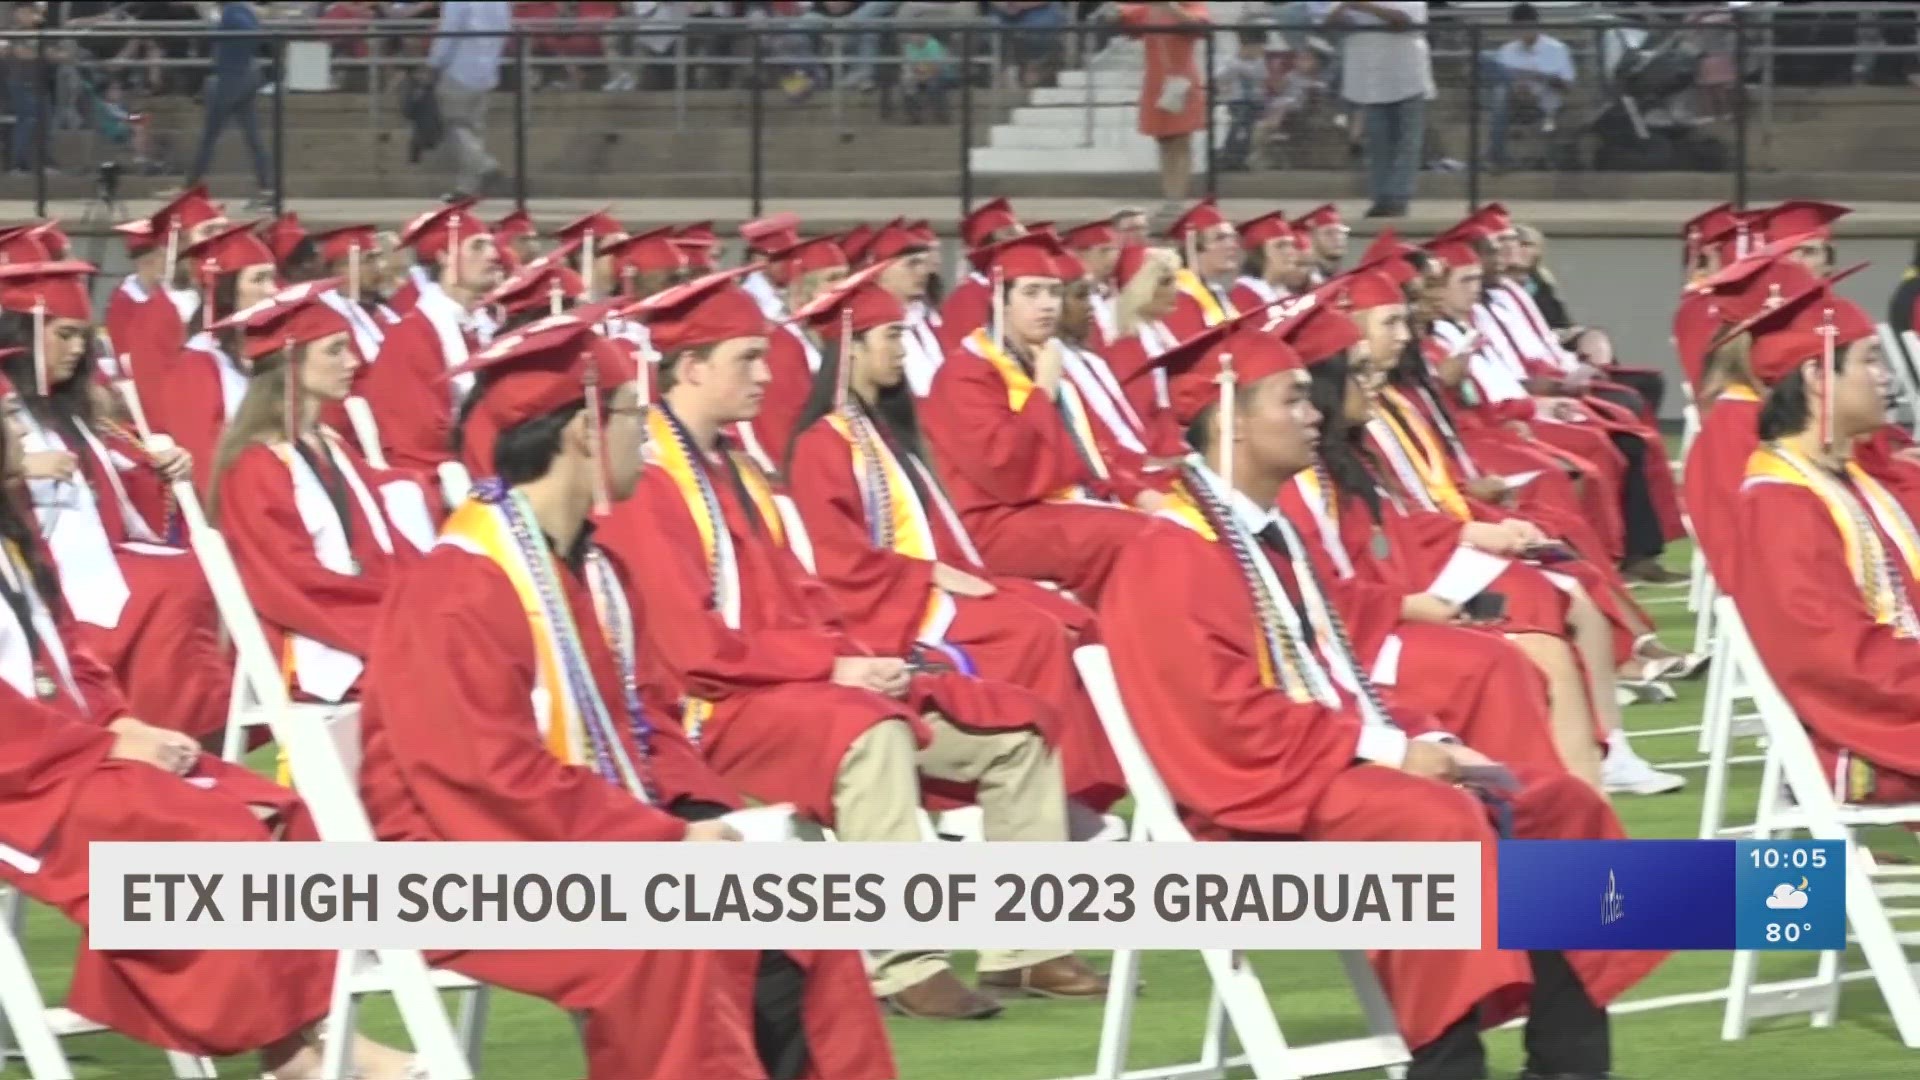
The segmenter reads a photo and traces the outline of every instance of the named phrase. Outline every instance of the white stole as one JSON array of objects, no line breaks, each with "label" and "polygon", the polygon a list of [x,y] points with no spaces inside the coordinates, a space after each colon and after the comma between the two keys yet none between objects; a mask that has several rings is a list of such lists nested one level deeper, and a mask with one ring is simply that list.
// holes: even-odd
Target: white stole
[{"label": "white stole", "polygon": [[1249,275],[1238,277],[1237,285],[1248,289],[1261,299],[1263,303],[1272,303],[1282,299],[1281,294],[1278,289],[1262,278]]},{"label": "white stole", "polygon": [[[471,353],[464,329],[471,321],[467,312],[436,285],[430,289],[422,287],[416,309],[426,318],[435,335],[445,367],[450,370],[466,363]],[[454,376],[450,381],[454,387],[453,400],[456,405],[471,391],[475,378],[473,372]]]},{"label": "white stole", "polygon": [[1098,355],[1062,341],[1064,372],[1073,382],[1081,398],[1119,444],[1145,457],[1147,451],[1142,440],[1145,429],[1104,359]]},{"label": "white stole", "polygon": [[[1487,402],[1494,403],[1511,400],[1525,400],[1531,397],[1524,385],[1524,371],[1517,372],[1497,353],[1490,355],[1490,343],[1484,339],[1481,346],[1469,359],[1469,375],[1478,386]],[[1455,324],[1444,320],[1436,320],[1431,327],[1435,336],[1449,351],[1457,349],[1467,338],[1467,331]]]},{"label": "white stole", "polygon": [[[4,576],[8,587],[26,596],[31,624],[60,681],[76,703],[85,708],[85,700],[72,677],[70,664],[54,620],[25,567],[18,564],[4,548],[0,548],[0,576]],[[0,679],[31,701],[38,699],[31,646],[27,635],[11,605],[0,605]],[[31,854],[0,843],[0,863],[9,864],[30,875],[38,872],[42,861]]]},{"label": "white stole", "polygon": [[938,340],[938,329],[942,323],[937,312],[921,299],[908,304],[903,341],[906,351],[904,362],[905,375],[912,393],[917,397],[925,398],[930,392],[932,382],[944,359],[944,352]]},{"label": "white stole", "polygon": [[249,381],[247,376],[225,352],[216,338],[206,331],[200,331],[186,342],[186,348],[203,354],[214,367],[218,379],[221,395],[224,421],[231,421],[246,393]]},{"label": "white stole", "polygon": [[[71,480],[32,479],[27,486],[44,541],[58,568],[63,597],[77,620],[107,629],[116,628],[131,595],[97,506],[96,495],[78,472]],[[41,426],[38,421],[28,416],[22,443],[25,452],[63,452],[69,449],[58,434]]]},{"label": "white stole", "polygon": [[348,322],[353,342],[362,363],[372,363],[377,356],[385,336],[385,329],[364,307],[338,291],[329,291],[321,296],[323,301],[337,312]]}]

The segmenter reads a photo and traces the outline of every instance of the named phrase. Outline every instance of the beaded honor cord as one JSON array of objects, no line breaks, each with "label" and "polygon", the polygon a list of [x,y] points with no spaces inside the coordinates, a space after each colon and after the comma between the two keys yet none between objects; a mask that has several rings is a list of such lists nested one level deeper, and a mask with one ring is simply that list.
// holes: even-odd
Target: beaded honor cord
[{"label": "beaded honor cord", "polygon": [[494,477],[476,484],[474,498],[497,509],[523,558],[559,647],[562,668],[592,746],[596,771],[605,779],[623,787],[650,804],[657,804],[660,796],[652,774],[653,727],[642,710],[632,677],[626,677],[628,722],[642,758],[637,764],[630,760],[613,727],[613,721],[593,679],[579,630],[560,584],[552,552],[529,523],[533,516],[524,496]]}]

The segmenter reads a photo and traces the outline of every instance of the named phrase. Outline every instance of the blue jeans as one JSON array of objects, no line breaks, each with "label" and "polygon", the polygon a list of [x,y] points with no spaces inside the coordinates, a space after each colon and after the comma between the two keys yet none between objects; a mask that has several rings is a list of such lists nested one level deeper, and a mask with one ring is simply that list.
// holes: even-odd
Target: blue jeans
[{"label": "blue jeans", "polygon": [[1374,202],[1403,205],[1411,200],[1424,144],[1424,124],[1427,100],[1417,95],[1397,102],[1362,105],[1368,194]]},{"label": "blue jeans", "polygon": [[243,82],[216,75],[206,88],[206,112],[202,134],[194,162],[188,178],[189,186],[205,177],[221,133],[230,121],[238,123],[252,158],[256,182],[262,191],[270,189],[268,160],[260,132],[255,106],[258,82],[250,76]]},{"label": "blue jeans", "polygon": [[7,105],[14,119],[9,145],[8,168],[24,170],[35,167],[39,152],[39,127],[44,122],[47,111],[46,93],[30,82],[14,80],[7,84]]},{"label": "blue jeans", "polygon": [[1489,110],[1489,139],[1488,152],[1489,162],[1496,167],[1503,167],[1506,162],[1507,141],[1512,109],[1512,80],[1508,69],[1497,61],[1491,52],[1481,52],[1477,62],[1477,74],[1481,87],[1481,99]]}]

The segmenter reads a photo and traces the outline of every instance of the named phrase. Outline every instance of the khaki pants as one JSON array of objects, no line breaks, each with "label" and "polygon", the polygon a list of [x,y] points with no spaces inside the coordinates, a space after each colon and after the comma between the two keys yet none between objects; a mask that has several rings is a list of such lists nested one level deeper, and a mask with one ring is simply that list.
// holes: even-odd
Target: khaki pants
[{"label": "khaki pants", "polygon": [[[1037,733],[1026,731],[975,733],[957,728],[938,715],[928,715],[934,738],[925,749],[916,749],[911,728],[903,721],[882,722],[857,739],[841,762],[834,793],[837,838],[843,841],[922,841],[920,775],[976,784],[987,840],[1058,841],[1067,839],[1065,789],[1058,759]],[[870,965],[875,996],[890,996],[932,977],[948,966],[946,954],[936,952],[893,952],[873,955]],[[1067,950],[992,950],[979,953],[977,969],[982,972],[1013,970],[1069,954]]]},{"label": "khaki pants", "polygon": [[485,137],[488,91],[467,89],[442,82],[436,88],[436,96],[445,130],[445,138],[455,165],[455,188],[465,194],[481,194],[480,187],[484,176],[499,169],[498,163],[486,149]]}]

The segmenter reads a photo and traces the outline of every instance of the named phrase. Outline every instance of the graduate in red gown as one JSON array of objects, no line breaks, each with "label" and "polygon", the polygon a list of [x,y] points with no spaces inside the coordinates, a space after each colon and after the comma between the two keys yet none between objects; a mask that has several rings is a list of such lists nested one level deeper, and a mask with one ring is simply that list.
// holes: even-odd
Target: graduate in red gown
[{"label": "graduate in red gown", "polygon": [[577,258],[573,268],[582,278],[587,296],[595,298],[604,298],[618,292],[620,277],[614,251],[607,250],[631,235],[628,228],[611,215],[609,207],[604,207],[562,226],[552,234],[557,246],[571,246]]},{"label": "graduate in red gown", "polygon": [[1004,318],[973,333],[949,354],[936,377],[923,414],[942,479],[990,570],[1060,584],[1084,603],[1095,604],[1118,551],[1146,522],[1138,511],[1156,509],[1165,498],[1147,477],[1102,456],[1090,408],[1066,373],[1065,347],[1057,339],[1064,275],[1058,243],[1048,236],[1029,234],[973,253],[975,267],[992,276],[1004,293]]},{"label": "graduate in red gown", "polygon": [[[976,267],[971,270],[949,290],[939,306],[939,339],[942,352],[950,355],[970,334],[989,323],[993,306],[992,291],[987,274]],[[1014,213],[1007,198],[995,198],[974,208],[959,224],[959,238],[967,251],[978,250],[1028,232],[1027,228]]]},{"label": "graduate in red gown", "polygon": [[1093,287],[1090,296],[1093,319],[1085,342],[1095,353],[1104,353],[1118,335],[1114,303],[1114,279],[1121,240],[1108,219],[1102,219],[1065,229],[1059,234],[1064,248],[1081,262]]},{"label": "graduate in red gown", "polygon": [[1738,511],[1740,553],[1733,595],[1762,662],[1809,733],[1839,799],[1850,802],[1909,802],[1920,798],[1920,640],[1920,617],[1915,614],[1916,583],[1920,581],[1920,532],[1913,524],[1916,509],[1851,459],[1850,446],[1884,424],[1890,380],[1870,315],[1818,282],[1731,331],[1751,335],[1750,371],[1767,389],[1759,417],[1759,445],[1748,463]]},{"label": "graduate in red gown", "polygon": [[[668,702],[636,687],[635,638],[645,630],[624,569],[592,542],[595,507],[631,494],[641,466],[644,409],[631,360],[581,319],[562,316],[505,337],[469,362],[483,377],[475,410],[498,435],[488,450],[500,473],[452,513],[434,549],[396,584],[374,629],[364,685],[362,795],[379,837],[389,841],[722,841],[739,837],[719,816],[741,803],[672,724]],[[681,1080],[686,1077],[887,1080],[897,1075],[858,955],[843,952],[771,953],[660,950],[611,953],[480,951],[430,956],[432,962],[581,1014],[590,1080]]]},{"label": "graduate in red gown", "polygon": [[1236,227],[1247,258],[1243,270],[1229,291],[1229,301],[1236,310],[1249,311],[1304,292],[1310,270],[1300,238],[1281,212],[1273,211],[1241,223]]},{"label": "graduate in red gown", "polygon": [[225,725],[232,682],[232,663],[219,644],[217,611],[196,561],[183,545],[169,484],[187,477],[196,463],[186,452],[159,439],[149,443],[102,414],[94,390],[85,263],[61,262],[0,265],[0,346],[15,347],[4,365],[19,389],[28,493],[65,591],[79,643],[113,671],[142,718],[198,738],[216,735]]},{"label": "graduate in red gown", "polygon": [[[727,425],[752,418],[766,381],[767,322],[754,301],[723,272],[644,301],[637,310],[660,353],[661,402],[648,417],[653,465],[604,525],[602,540],[624,563],[648,568],[634,583],[647,616],[640,675],[676,709],[686,731],[718,773],[754,799],[792,804],[807,816],[833,826],[841,840],[918,840],[923,783],[968,792],[982,808],[988,839],[1066,839],[1066,803],[1058,758],[1045,737],[1057,720],[1041,696],[980,676],[934,647],[881,656],[849,630],[826,587],[806,573],[789,548],[768,480],[723,434]],[[941,954],[890,954],[876,959],[875,992],[905,1014],[956,1018],[992,1015],[1000,1006],[957,980]],[[1104,993],[1104,981],[1069,953],[1027,950],[983,953],[978,966],[984,987],[1089,998]],[[793,724],[802,716],[810,737],[795,740]]]},{"label": "graduate in red gown", "polygon": [[867,249],[869,263],[885,267],[875,281],[903,304],[907,313],[903,331],[905,381],[916,397],[924,397],[931,389],[933,379],[946,355],[941,343],[942,318],[932,304],[928,289],[937,263],[938,239],[924,223],[891,223],[881,229]]},{"label": "graduate in red gown", "polygon": [[1215,325],[1241,312],[1230,297],[1241,267],[1244,250],[1237,229],[1218,208],[1212,196],[1202,199],[1172,223],[1165,235],[1180,251],[1184,268],[1176,274],[1176,286],[1179,296],[1172,311],[1165,316],[1166,325],[1178,340],[1187,339],[1206,327]]},{"label": "graduate in red gown", "polygon": [[897,298],[877,284],[887,268],[877,264],[825,294],[799,313],[824,338],[826,354],[785,469],[789,488],[813,544],[816,571],[844,613],[851,633],[879,652],[902,655],[921,645],[956,651],[982,675],[1040,693],[1060,717],[1056,735],[1070,799],[1096,814],[1109,808],[1125,791],[1119,769],[1071,662],[1071,649],[1097,638],[1091,611],[1023,579],[990,576],[927,460],[911,393],[905,385],[901,338],[907,313]]},{"label": "graduate in red gown", "polygon": [[[810,326],[791,318],[772,327],[765,362],[771,375],[759,413],[751,420],[738,424],[736,430],[741,442],[763,471],[778,476],[821,363],[821,348]],[[783,292],[784,310],[794,313],[848,274],[850,261],[833,237],[805,240],[769,255],[769,262],[787,283]]]},{"label": "graduate in red gown", "polygon": [[180,260],[181,253],[228,225],[224,211],[208,197],[204,185],[197,185],[170,201],[152,216],[115,225],[133,261],[133,269],[109,298],[104,324],[116,354],[131,370],[131,376],[142,405],[158,397],[189,335],[189,322],[198,310],[200,296]]},{"label": "graduate in red gown", "polygon": [[1166,249],[1131,244],[1118,251],[1114,274],[1119,287],[1113,302],[1115,330],[1102,354],[1122,386],[1130,405],[1141,421],[1154,456],[1168,458],[1180,456],[1185,452],[1184,433],[1168,409],[1165,372],[1157,364],[1157,357],[1180,340],[1165,321],[1182,298],[1177,283],[1180,266],[1177,255]]},{"label": "graduate in red gown", "polygon": [[[798,244],[800,219],[790,212],[781,212],[744,223],[740,228],[745,258],[750,261],[765,258],[773,253]],[[784,320],[788,314],[785,302],[785,290],[788,283],[784,267],[767,264],[747,269],[741,280],[741,287],[752,296],[767,318],[776,321]]]},{"label": "graduate in red gown", "polygon": [[401,317],[383,300],[391,274],[386,253],[382,249],[379,230],[373,225],[348,225],[311,234],[314,260],[312,279],[339,278],[339,287],[325,297],[352,325],[354,347],[364,365],[377,356],[386,335]]},{"label": "graduate in red gown", "polygon": [[219,449],[207,498],[208,517],[225,538],[267,637],[297,698],[333,703],[356,699],[377,613],[397,573],[432,546],[435,528],[429,501],[414,479],[373,469],[335,432],[320,423],[322,407],[344,400],[360,365],[348,323],[328,298],[337,278],[294,286],[227,321],[239,327],[250,378],[247,394]]},{"label": "graduate in red gown", "polygon": [[183,255],[201,300],[188,324],[193,333],[166,369],[166,378],[152,398],[143,399],[152,430],[168,435],[194,457],[196,486],[204,491],[222,430],[235,413],[246,388],[246,374],[231,333],[211,330],[215,323],[266,298],[278,288],[277,265],[272,252],[247,224],[229,226],[186,249]]},{"label": "graduate in red gown", "polygon": [[[1187,495],[1130,545],[1099,609],[1123,699],[1132,713],[1165,719],[1137,733],[1198,838],[1495,842],[1497,817],[1519,838],[1620,838],[1622,827],[1596,791],[1564,771],[1511,766],[1512,786],[1473,779],[1474,787],[1457,786],[1490,760],[1439,729],[1431,716],[1386,706],[1347,644],[1297,532],[1272,509],[1284,482],[1312,464],[1319,417],[1309,402],[1300,359],[1283,342],[1246,332],[1204,335],[1170,359],[1175,407],[1196,433],[1196,448],[1223,467],[1186,466]],[[1416,1080],[1477,1080],[1487,1074],[1480,1029],[1528,1012],[1527,1076],[1600,1080],[1611,1067],[1605,1007],[1660,963],[1657,953],[1505,952],[1488,947],[1473,952],[1387,951],[1372,958],[1414,1057],[1408,1075]],[[1221,356],[1230,355],[1234,403],[1220,404]]]},{"label": "graduate in red gown", "polygon": [[371,407],[388,466],[430,475],[441,463],[455,459],[451,438],[459,403],[471,387],[471,376],[447,377],[447,372],[464,364],[486,335],[475,315],[481,299],[503,279],[495,241],[483,222],[465,206],[450,205],[416,219],[400,237],[415,253],[426,280],[413,306],[386,334],[380,352],[360,374],[355,390]]},{"label": "graduate in red gown", "polygon": [[[265,841],[284,831],[297,839],[312,839],[311,827],[293,792],[203,753],[193,737],[137,720],[108,670],[79,641],[56,572],[38,545],[31,522],[12,496],[22,476],[23,447],[10,422],[0,437],[0,625],[0,777],[0,880],[86,927],[89,915],[89,846],[92,842]],[[259,1050],[263,1067],[286,1077],[316,1076],[320,1056],[309,1030],[328,1010],[334,953],[282,951],[98,952],[81,946],[65,1006],[137,1041],[193,1055],[224,1056]],[[406,1056],[362,1041],[353,1056],[369,1077],[400,1078]],[[0,397],[11,415],[17,406],[10,383],[0,377]]]},{"label": "graduate in red gown", "polygon": [[1337,205],[1328,202],[1295,217],[1291,225],[1302,240],[1311,270],[1306,283],[1307,287],[1317,287],[1341,273],[1348,246],[1351,229],[1344,221]]}]

